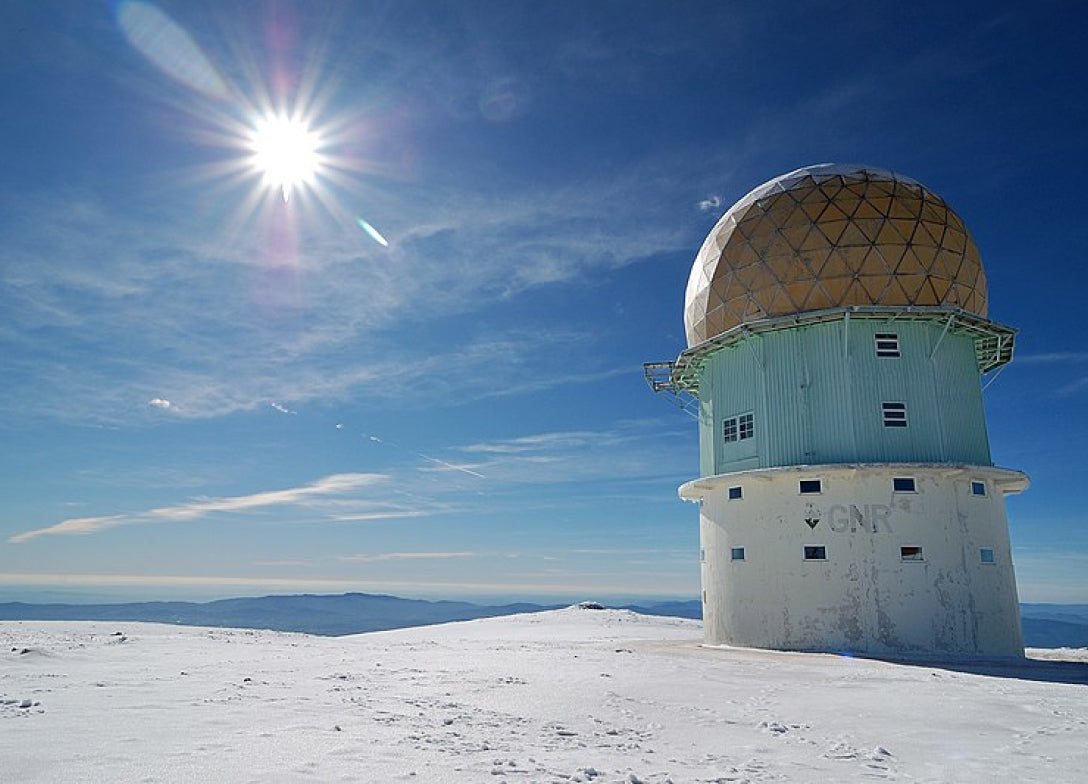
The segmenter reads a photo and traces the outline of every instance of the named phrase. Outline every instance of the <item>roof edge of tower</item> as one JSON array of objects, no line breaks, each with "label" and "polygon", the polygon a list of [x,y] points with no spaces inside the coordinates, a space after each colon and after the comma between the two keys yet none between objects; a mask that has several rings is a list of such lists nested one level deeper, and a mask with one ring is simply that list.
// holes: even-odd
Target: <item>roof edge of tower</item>
[{"label": "roof edge of tower", "polygon": [[676,390],[697,396],[701,370],[707,359],[719,350],[738,343],[752,336],[784,329],[855,318],[889,320],[945,322],[945,330],[957,334],[969,334],[973,339],[980,376],[1011,362],[1017,330],[957,307],[939,306],[846,306],[799,313],[746,322],[687,349],[671,364],[670,385]]}]

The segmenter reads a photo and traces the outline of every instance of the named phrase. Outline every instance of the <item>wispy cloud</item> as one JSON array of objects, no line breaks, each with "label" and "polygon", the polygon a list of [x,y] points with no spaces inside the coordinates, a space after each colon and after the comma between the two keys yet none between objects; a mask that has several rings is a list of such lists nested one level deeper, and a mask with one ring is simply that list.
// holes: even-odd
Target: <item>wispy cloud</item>
[{"label": "wispy cloud", "polygon": [[157,508],[137,513],[95,517],[71,518],[55,525],[22,533],[8,538],[9,543],[22,543],[41,536],[52,535],[84,535],[120,526],[160,522],[173,522],[197,520],[213,513],[241,512],[259,508],[301,504],[312,499],[343,494],[388,480],[388,476],[380,474],[335,474],[298,487],[239,496],[195,500],[184,504]]},{"label": "wispy cloud", "polygon": [[703,199],[698,202],[698,207],[701,212],[713,212],[718,210],[722,207],[724,202],[723,197],[717,194],[714,194]]},{"label": "wispy cloud", "polygon": [[337,556],[337,560],[348,562],[373,562],[419,560],[440,560],[473,558],[477,554],[470,552],[389,552],[391,553],[363,554],[358,554]]}]

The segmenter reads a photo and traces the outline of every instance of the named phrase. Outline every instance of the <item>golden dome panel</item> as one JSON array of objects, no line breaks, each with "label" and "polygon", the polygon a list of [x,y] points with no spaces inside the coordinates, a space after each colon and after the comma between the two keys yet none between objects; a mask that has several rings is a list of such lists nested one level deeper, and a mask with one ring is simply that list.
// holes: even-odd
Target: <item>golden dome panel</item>
[{"label": "golden dome panel", "polygon": [[940,197],[918,183],[889,171],[867,167],[826,165],[801,168],[756,188],[728,210],[707,237],[693,265],[685,296],[685,329],[691,347],[746,322],[821,309],[849,306],[951,306],[985,317],[987,313],[987,284],[978,249],[962,221]]}]

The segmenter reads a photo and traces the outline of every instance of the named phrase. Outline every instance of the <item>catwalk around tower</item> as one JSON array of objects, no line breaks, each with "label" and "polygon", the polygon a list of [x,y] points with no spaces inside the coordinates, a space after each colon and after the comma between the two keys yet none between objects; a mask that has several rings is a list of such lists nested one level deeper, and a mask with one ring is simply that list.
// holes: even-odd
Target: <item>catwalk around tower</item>
[{"label": "catwalk around tower", "polygon": [[680,487],[681,498],[699,503],[705,642],[765,648],[903,654],[1022,656],[1023,648],[1004,497],[1025,490],[1029,479],[1022,473],[992,465],[979,380],[1012,360],[1015,330],[988,320],[987,282],[977,248],[963,222],[938,195],[902,175],[869,167],[826,165],[799,169],[760,186],[736,203],[713,228],[696,257],[687,286],[684,314],[688,348],[673,362],[647,364],[646,376],[654,390],[675,395],[699,420],[700,477]]}]

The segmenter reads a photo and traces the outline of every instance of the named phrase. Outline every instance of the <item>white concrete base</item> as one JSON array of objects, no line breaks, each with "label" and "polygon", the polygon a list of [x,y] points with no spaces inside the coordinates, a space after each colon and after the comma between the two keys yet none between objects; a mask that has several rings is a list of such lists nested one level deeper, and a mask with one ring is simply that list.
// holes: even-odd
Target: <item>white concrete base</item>
[{"label": "white concrete base", "polygon": [[[754,470],[697,479],[680,487],[681,498],[701,502],[700,526],[705,643],[762,648],[892,654],[1023,656],[1018,600],[1010,549],[1004,495],[1026,490],[1028,478],[1018,471],[988,467],[921,464],[803,466]],[[893,491],[893,478],[914,479],[915,492]],[[820,493],[800,493],[800,480],[821,480]],[[738,487],[742,497],[729,499],[729,489]],[[974,493],[972,483],[982,483],[985,495]]]}]

